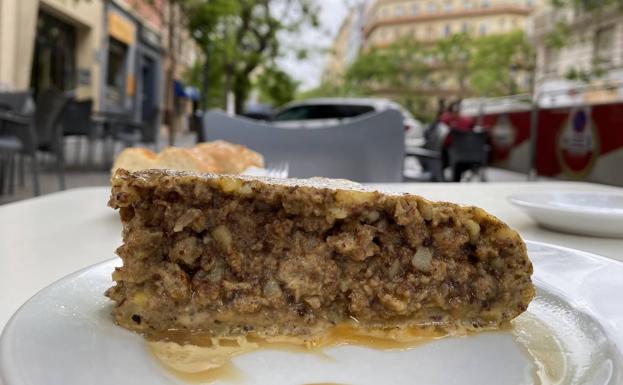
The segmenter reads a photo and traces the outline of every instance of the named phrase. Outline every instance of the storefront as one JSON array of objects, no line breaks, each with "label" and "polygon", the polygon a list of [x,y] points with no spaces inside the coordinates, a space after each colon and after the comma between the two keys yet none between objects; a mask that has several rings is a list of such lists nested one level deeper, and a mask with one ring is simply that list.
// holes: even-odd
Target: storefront
[{"label": "storefront", "polygon": [[133,113],[135,109],[135,78],[134,73],[136,52],[137,28],[135,20],[127,13],[112,2],[107,2],[105,19],[107,34],[105,61],[103,65],[104,73],[104,84],[102,88],[102,110],[111,112],[124,113]]},{"label": "storefront", "polygon": [[161,60],[161,46],[160,35],[146,26],[141,24],[139,28],[137,52],[136,81],[136,102],[137,110],[135,116],[136,120],[149,121],[159,112],[162,79]]},{"label": "storefront", "polygon": [[105,83],[103,87],[102,110],[107,111],[127,114],[136,121],[149,121],[158,110],[161,90],[161,48],[160,35],[144,25],[134,16],[112,2],[108,2],[106,11],[107,45],[104,68],[105,76]]}]

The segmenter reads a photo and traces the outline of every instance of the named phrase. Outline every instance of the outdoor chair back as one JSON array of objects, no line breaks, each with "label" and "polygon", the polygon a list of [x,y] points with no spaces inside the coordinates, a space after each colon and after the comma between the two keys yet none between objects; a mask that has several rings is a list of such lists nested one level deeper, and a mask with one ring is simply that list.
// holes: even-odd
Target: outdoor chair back
[{"label": "outdoor chair back", "polygon": [[449,135],[451,136],[451,143],[448,150],[449,162],[451,166],[460,163],[467,163],[481,167],[485,167],[487,163],[489,148],[488,143],[487,145],[488,134],[484,132],[459,132],[451,131]]},{"label": "outdoor chair back", "polygon": [[203,135],[208,141],[223,140],[244,145],[262,154],[267,164],[275,162],[287,162],[289,166],[289,177],[312,177],[316,176],[348,179],[359,182],[401,182],[403,177],[403,168],[405,149],[405,139],[402,116],[398,111],[389,110],[378,113],[367,114],[340,124],[317,128],[280,128],[267,123],[240,117],[231,117],[220,111],[211,111],[204,115],[203,124]]},{"label": "outdoor chair back", "polygon": [[65,110],[62,116],[63,134],[68,136],[71,135],[88,136],[92,135],[93,126],[92,125],[91,117],[93,102],[91,99],[83,100],[78,101],[78,100],[73,99],[68,102]]},{"label": "outdoor chair back", "polygon": [[34,118],[36,138],[39,149],[57,152],[59,146],[62,146],[63,128],[61,121],[63,113],[71,97],[54,89],[49,89],[42,92],[38,98]]},{"label": "outdoor chair back", "polygon": [[0,92],[0,110],[9,110],[15,113],[26,115],[32,114],[34,110],[34,103],[32,97],[32,93],[29,89],[28,91],[4,92]]}]

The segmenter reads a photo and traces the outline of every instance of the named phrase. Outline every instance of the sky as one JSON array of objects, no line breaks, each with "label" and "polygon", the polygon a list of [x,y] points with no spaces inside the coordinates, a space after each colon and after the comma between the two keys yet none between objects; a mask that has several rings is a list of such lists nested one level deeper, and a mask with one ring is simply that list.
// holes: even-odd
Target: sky
[{"label": "sky", "polygon": [[298,60],[294,54],[279,59],[278,63],[281,68],[301,83],[299,87],[301,91],[308,90],[318,85],[325,65],[327,55],[326,50],[330,48],[335,37],[348,11],[348,4],[353,1],[341,0],[317,0],[321,8],[319,15],[320,28],[315,29],[306,25],[296,37],[291,37],[296,41],[288,41],[289,44],[302,44],[309,49],[310,55],[303,60]]}]

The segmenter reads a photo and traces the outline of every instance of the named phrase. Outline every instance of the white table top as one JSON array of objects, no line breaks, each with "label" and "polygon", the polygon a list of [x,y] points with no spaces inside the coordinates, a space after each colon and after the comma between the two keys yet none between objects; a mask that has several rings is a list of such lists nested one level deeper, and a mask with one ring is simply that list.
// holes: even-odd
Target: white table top
[{"label": "white table top", "polygon": [[[0,331],[19,306],[41,289],[55,281],[77,270],[114,257],[114,251],[121,243],[121,228],[117,213],[106,206],[109,194],[109,187],[75,189],[0,206]],[[623,261],[623,239],[609,239],[585,237],[552,232],[538,227],[532,220],[518,208],[507,202],[506,197],[515,192],[541,191],[546,189],[569,190],[622,191],[622,189],[593,184],[556,182],[544,182],[534,183],[522,182],[518,183],[430,184],[414,184],[376,185],[384,190],[411,192],[435,200],[443,200],[480,206],[518,230],[525,239],[546,242],[587,251]]]}]

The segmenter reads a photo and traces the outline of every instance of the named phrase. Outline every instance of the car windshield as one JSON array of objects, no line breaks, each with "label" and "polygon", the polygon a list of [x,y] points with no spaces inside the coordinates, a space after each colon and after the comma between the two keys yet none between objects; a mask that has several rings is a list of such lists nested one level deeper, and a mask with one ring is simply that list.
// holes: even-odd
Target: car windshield
[{"label": "car windshield", "polygon": [[320,119],[338,119],[349,118],[373,111],[375,109],[371,106],[361,105],[353,105],[321,104],[316,105],[300,105],[291,107],[281,111],[272,119],[276,121],[309,120]]}]

